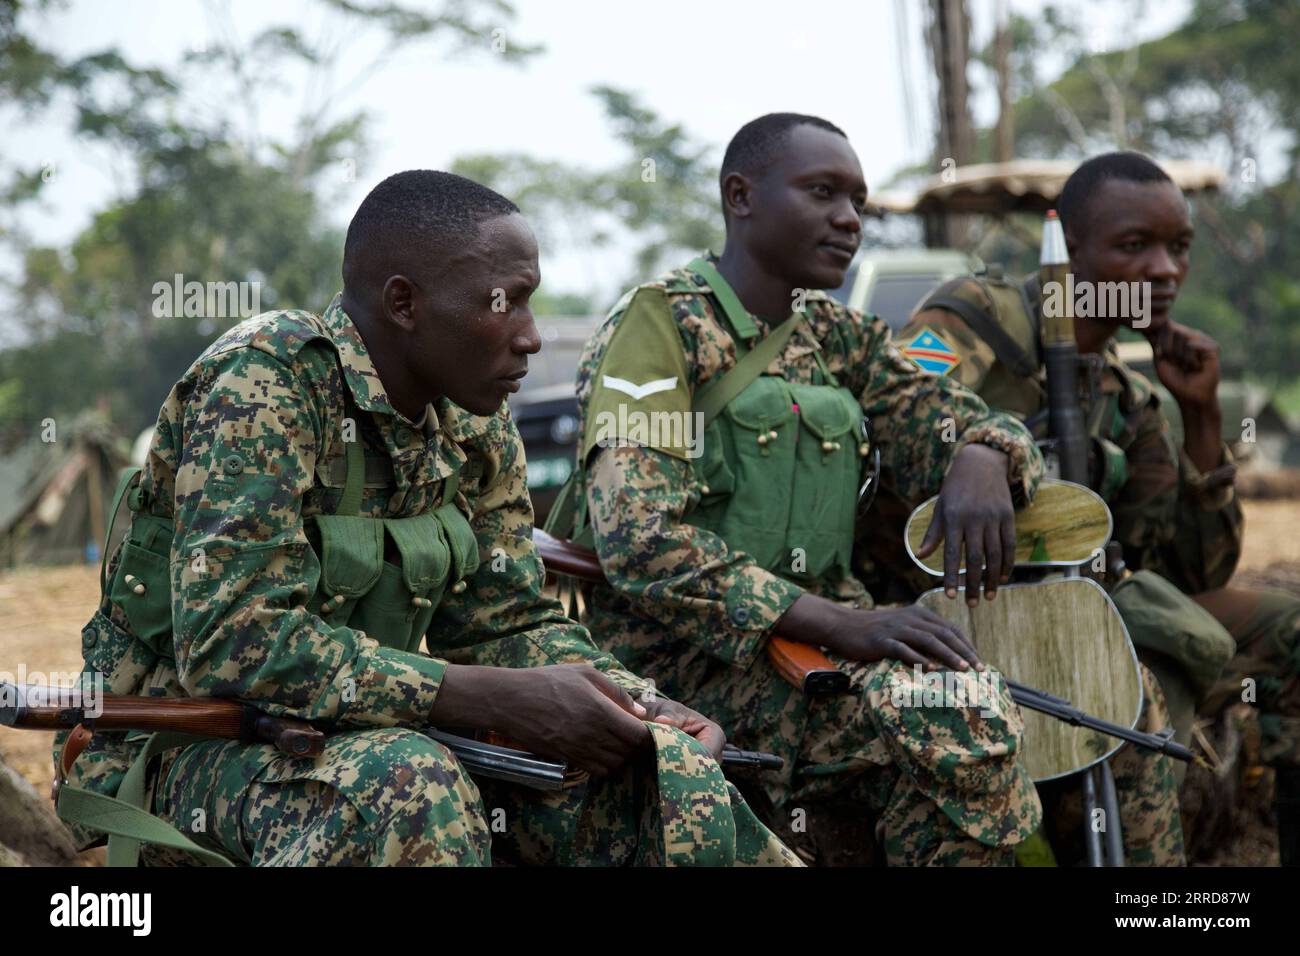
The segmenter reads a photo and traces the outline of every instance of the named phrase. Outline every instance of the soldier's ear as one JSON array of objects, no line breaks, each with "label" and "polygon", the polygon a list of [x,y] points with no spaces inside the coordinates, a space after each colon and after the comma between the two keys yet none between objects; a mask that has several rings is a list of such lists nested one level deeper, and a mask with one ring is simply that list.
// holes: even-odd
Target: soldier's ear
[{"label": "soldier's ear", "polygon": [[388,278],[383,288],[382,299],[383,312],[385,319],[406,331],[411,331],[415,325],[415,310],[414,306],[415,286],[408,278],[402,275],[395,275]]},{"label": "soldier's ear", "polygon": [[732,172],[725,177],[722,184],[722,195],[724,210],[727,218],[747,218],[751,212],[752,182],[743,174],[736,172]]}]

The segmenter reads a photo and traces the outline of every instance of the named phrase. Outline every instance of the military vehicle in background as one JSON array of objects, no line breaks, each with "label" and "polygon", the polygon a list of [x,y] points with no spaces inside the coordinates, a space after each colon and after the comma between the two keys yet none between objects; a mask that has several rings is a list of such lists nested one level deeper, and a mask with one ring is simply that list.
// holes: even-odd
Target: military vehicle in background
[{"label": "military vehicle in background", "polygon": [[523,380],[521,390],[510,398],[511,409],[525,446],[528,488],[535,512],[535,525],[542,525],[560,488],[572,470],[576,455],[578,424],[575,382],[577,364],[587,340],[599,324],[601,316],[538,319],[538,324],[542,337],[542,351],[529,359],[529,373]]},{"label": "military vehicle in background", "polygon": [[892,330],[896,331],[904,325],[913,310],[928,293],[941,283],[960,276],[971,274],[983,268],[982,262],[974,255],[951,249],[873,249],[862,253],[849,268],[844,285],[831,292],[832,296],[849,307],[881,317]]}]

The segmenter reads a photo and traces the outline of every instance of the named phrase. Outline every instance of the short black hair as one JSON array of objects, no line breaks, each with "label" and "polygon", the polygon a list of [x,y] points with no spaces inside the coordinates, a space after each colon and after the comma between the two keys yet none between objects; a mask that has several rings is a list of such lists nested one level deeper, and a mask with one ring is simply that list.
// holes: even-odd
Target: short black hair
[{"label": "short black hair", "polygon": [[826,120],[816,116],[794,113],[771,113],[757,118],[745,124],[732,138],[725,151],[719,178],[720,187],[728,175],[735,172],[752,179],[760,175],[773,164],[794,128],[803,125],[811,125],[848,139],[843,130]]},{"label": "short black hair", "polygon": [[409,170],[389,176],[372,189],[353,216],[346,234],[343,262],[343,283],[365,281],[382,269],[390,269],[389,274],[407,270],[414,256],[423,255],[429,248],[450,243],[462,243],[474,236],[482,223],[497,217],[520,212],[515,203],[491,189],[469,179],[448,172],[428,170]]},{"label": "short black hair", "polygon": [[1071,224],[1082,226],[1087,224],[1088,204],[1104,180],[1116,180],[1139,183],[1173,182],[1169,175],[1147,156],[1134,151],[1116,151],[1095,156],[1082,163],[1065,182],[1057,201],[1057,212],[1063,228],[1069,229]]}]

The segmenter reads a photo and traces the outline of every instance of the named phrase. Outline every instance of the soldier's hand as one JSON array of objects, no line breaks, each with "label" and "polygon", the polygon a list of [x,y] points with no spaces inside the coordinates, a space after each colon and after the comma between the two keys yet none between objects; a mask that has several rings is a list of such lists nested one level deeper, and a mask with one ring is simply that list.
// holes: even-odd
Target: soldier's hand
[{"label": "soldier's hand", "polygon": [[645,705],[648,712],[648,719],[676,727],[701,742],[713,755],[715,759],[720,758],[726,742],[726,735],[720,726],[699,713],[684,705],[666,698],[656,696],[654,699],[639,698]]},{"label": "soldier's hand", "polygon": [[973,647],[960,630],[936,613],[916,605],[906,607],[865,610],[840,609],[844,614],[826,646],[847,658],[863,661],[890,659],[934,669],[945,667],[957,670],[966,670],[973,666],[980,671],[984,667]]},{"label": "soldier's hand", "polygon": [[1008,580],[1014,567],[1015,553],[1014,508],[1007,479],[1008,459],[1006,454],[989,446],[970,443],[958,453],[943,484],[929,529],[917,553],[918,557],[925,558],[935,551],[942,540],[944,547],[944,588],[948,597],[956,598],[963,548],[965,552],[967,604],[973,607],[978,604],[981,581],[987,598],[994,599],[999,582]]},{"label": "soldier's hand", "polygon": [[1183,408],[1207,406],[1215,402],[1220,378],[1219,347],[1211,337],[1188,327],[1170,321],[1157,335],[1152,342],[1157,376]]},{"label": "soldier's hand", "polygon": [[503,672],[496,728],[540,755],[561,760],[597,776],[609,775],[623,765],[630,756],[653,746],[652,736],[642,720],[648,711],[602,673],[587,664],[562,664],[531,668],[499,669]]}]

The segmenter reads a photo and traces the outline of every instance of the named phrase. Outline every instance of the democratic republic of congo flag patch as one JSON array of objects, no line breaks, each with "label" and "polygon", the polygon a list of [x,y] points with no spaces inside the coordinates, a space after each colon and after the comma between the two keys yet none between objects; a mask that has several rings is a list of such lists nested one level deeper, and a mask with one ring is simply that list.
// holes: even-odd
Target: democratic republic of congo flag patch
[{"label": "democratic republic of congo flag patch", "polygon": [[900,350],[922,369],[942,376],[946,374],[960,362],[960,356],[937,333],[926,327],[907,345]]}]

